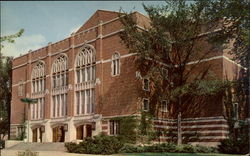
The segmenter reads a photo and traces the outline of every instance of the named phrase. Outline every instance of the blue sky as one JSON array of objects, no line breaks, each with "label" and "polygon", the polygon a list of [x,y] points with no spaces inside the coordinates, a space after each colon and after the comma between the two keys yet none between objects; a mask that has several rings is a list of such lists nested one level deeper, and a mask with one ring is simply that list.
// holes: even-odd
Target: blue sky
[{"label": "blue sky", "polygon": [[119,11],[120,8],[128,12],[131,11],[138,11],[145,14],[145,11],[143,10],[142,3],[149,5],[157,5],[164,4],[164,1],[32,1],[17,1],[13,2],[1,1],[1,36],[12,34],[18,32],[21,28],[25,29],[23,36],[17,39],[15,44],[4,44],[3,54],[9,56],[14,56],[16,57],[27,52],[30,49],[34,50],[46,45],[49,42],[55,42],[63,39],[68,36],[86,22],[96,10],[101,9],[115,11]]}]

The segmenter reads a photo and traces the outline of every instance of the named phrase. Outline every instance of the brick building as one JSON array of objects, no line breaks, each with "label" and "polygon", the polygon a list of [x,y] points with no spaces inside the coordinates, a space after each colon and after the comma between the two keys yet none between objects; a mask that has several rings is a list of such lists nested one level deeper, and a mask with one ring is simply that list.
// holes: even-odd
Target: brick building
[{"label": "brick building", "polygon": [[[67,142],[79,139],[80,140],[87,136],[93,136],[103,132],[107,134],[115,134],[119,125],[115,121],[109,120],[113,117],[122,116],[138,115],[141,108],[146,109],[150,103],[147,98],[139,96],[138,87],[147,90],[147,81],[139,78],[137,69],[134,64],[137,55],[130,53],[122,43],[119,34],[123,29],[118,17],[118,13],[109,11],[98,10],[78,31],[67,38],[55,43],[50,43],[46,46],[34,51],[30,51],[25,55],[15,58],[13,62],[13,78],[12,91],[11,114],[11,138],[15,138],[19,136],[23,130],[24,122],[27,126],[26,131],[28,142]],[[193,142],[217,143],[228,135],[228,127],[226,121],[223,116],[223,107],[221,102],[217,102],[202,105],[197,110],[198,113],[190,116],[186,115],[183,120],[183,133],[186,134],[194,132],[200,133],[200,137]],[[230,60],[230,56],[223,51],[202,61],[212,63],[216,74],[220,77],[228,76],[232,79],[237,78],[237,74],[241,67],[236,63]],[[176,130],[176,119],[166,118],[155,120],[155,127],[159,129],[171,129]],[[149,19],[140,13],[134,12],[138,24],[138,28],[142,28],[149,23]],[[28,105],[19,100],[25,97],[37,99],[37,103]],[[166,103],[162,111],[168,113],[168,105]],[[168,140],[168,137],[161,137],[162,140]]]}]

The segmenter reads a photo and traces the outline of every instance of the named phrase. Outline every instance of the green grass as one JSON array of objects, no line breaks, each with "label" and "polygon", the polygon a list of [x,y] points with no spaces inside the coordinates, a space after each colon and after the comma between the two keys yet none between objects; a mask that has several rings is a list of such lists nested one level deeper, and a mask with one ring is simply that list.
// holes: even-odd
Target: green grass
[{"label": "green grass", "polygon": [[225,154],[209,153],[125,153],[123,154],[118,155],[121,156],[241,156],[241,155]]}]

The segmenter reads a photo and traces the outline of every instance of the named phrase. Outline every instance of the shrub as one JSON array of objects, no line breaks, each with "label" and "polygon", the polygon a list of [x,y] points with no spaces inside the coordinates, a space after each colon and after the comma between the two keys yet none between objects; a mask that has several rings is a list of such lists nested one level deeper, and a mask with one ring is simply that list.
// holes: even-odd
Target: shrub
[{"label": "shrub", "polygon": [[122,143],[114,136],[110,136],[100,135],[92,138],[87,138],[82,142],[78,144],[74,143],[65,143],[65,147],[67,148],[68,152],[75,153],[95,154],[111,154],[118,153],[119,150],[123,147],[123,143]]},{"label": "shrub", "polygon": [[130,144],[125,144],[120,150],[121,153],[141,153],[146,152],[144,147],[142,146],[138,146]]},{"label": "shrub", "polygon": [[248,143],[247,139],[241,138],[243,139],[237,139],[230,138],[222,140],[220,145],[219,146],[219,151],[223,153],[234,154],[244,154],[248,153]]},{"label": "shrub", "polygon": [[200,145],[196,145],[195,148],[197,153],[217,153],[218,152],[217,148],[213,147],[202,146]]}]

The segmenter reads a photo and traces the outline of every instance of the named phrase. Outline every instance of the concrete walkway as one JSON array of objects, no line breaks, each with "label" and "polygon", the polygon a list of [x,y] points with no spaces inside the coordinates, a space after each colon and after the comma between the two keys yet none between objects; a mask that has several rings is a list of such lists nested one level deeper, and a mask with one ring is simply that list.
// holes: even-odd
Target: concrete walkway
[{"label": "concrete walkway", "polygon": [[[58,151],[37,151],[35,152],[39,152],[38,156],[103,156],[101,155],[85,154],[67,153],[68,152]],[[2,149],[1,154],[0,156],[19,156],[17,155],[18,151],[22,151],[20,150],[3,150]],[[112,155],[115,156],[123,156],[120,154],[114,154],[116,155]],[[108,155],[103,155],[106,156]]]},{"label": "concrete walkway", "polygon": [[[38,156],[101,156],[101,155],[85,154],[81,154],[69,153],[61,151],[37,151],[35,152],[39,152]],[[18,151],[22,151],[20,150],[2,150],[1,152],[1,156],[17,156]],[[118,156],[117,154],[116,156]]]}]

